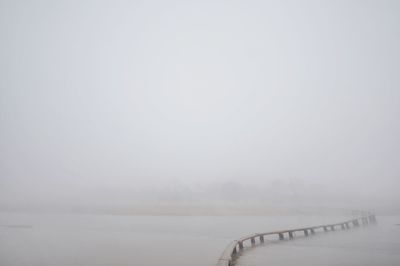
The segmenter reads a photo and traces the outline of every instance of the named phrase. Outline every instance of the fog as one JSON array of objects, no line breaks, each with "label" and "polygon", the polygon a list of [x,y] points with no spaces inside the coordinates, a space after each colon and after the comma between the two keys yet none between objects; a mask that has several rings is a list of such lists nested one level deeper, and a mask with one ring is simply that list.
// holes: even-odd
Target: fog
[{"label": "fog", "polygon": [[80,208],[119,208],[168,204],[199,205],[226,205],[247,204],[257,206],[326,206],[373,209],[384,212],[399,212],[400,161],[400,49],[400,5],[398,1],[66,1],[38,1],[0,0],[0,205],[1,209]]}]

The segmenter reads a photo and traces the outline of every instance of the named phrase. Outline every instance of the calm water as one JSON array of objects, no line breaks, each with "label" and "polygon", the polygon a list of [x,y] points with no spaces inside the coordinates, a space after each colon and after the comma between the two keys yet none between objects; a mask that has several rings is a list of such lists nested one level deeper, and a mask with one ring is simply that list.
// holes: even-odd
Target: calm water
[{"label": "calm water", "polygon": [[[123,265],[154,266],[167,266],[214,265],[222,251],[230,241],[240,236],[255,232],[288,228],[342,220],[344,217],[290,216],[269,217],[263,216],[127,216],[105,215],[47,214],[0,213],[0,266],[119,266]],[[354,260],[361,256],[371,255],[371,250],[376,251],[376,258],[380,265],[400,265],[398,239],[400,228],[387,219],[383,222],[379,216],[379,226],[373,229],[363,229],[344,234],[339,232],[325,235],[321,235],[305,240],[299,240],[252,249],[238,260],[238,265],[293,265],[294,260],[297,264],[309,265],[316,258],[318,265],[337,265],[329,259],[341,254]]]},{"label": "calm water", "polygon": [[360,266],[387,265],[396,266],[400,265],[400,226],[395,224],[400,224],[400,216],[393,217],[378,217],[378,225],[359,228],[346,231],[338,231],[318,234],[318,235],[306,238],[299,238],[292,241],[274,241],[259,247],[248,249],[236,262],[236,266],[250,266],[273,265],[285,266],[294,265],[305,265],[309,266],[318,265],[340,266],[345,265]]}]

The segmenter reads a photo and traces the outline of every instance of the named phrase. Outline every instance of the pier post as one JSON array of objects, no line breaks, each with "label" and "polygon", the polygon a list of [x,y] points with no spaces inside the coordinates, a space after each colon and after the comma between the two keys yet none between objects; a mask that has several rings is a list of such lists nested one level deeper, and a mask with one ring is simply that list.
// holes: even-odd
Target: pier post
[{"label": "pier post", "polygon": [[264,243],[264,236],[262,235],[260,235],[260,243]]},{"label": "pier post", "polygon": [[359,223],[357,219],[355,220],[352,221],[352,222],[355,227],[358,227],[359,225]]},{"label": "pier post", "polygon": [[310,229],[311,233],[311,234],[315,234],[314,228],[312,228]]},{"label": "pier post", "polygon": [[289,238],[292,239],[293,239],[293,233],[294,232],[290,231],[287,233],[289,234]]},{"label": "pier post", "polygon": [[326,233],[328,230],[326,226],[323,227],[323,228]]},{"label": "pier post", "polygon": [[255,246],[255,239],[253,236],[251,239],[251,245],[254,246]]},{"label": "pier post", "polygon": [[243,250],[243,242],[241,241],[238,242],[239,245],[239,249],[242,250]]},{"label": "pier post", "polygon": [[330,226],[331,230],[334,231],[335,229],[334,225]]},{"label": "pier post", "polygon": [[346,229],[349,229],[350,227],[349,223],[347,221],[345,224]]},{"label": "pier post", "polygon": [[309,235],[307,234],[309,234],[307,229],[305,230],[304,231],[304,235],[307,236]]},{"label": "pier post", "polygon": [[284,240],[284,236],[283,233],[279,233],[278,236],[279,234],[279,240]]},{"label": "pier post", "polygon": [[345,228],[345,224],[342,223],[341,225],[341,229],[344,230]]}]

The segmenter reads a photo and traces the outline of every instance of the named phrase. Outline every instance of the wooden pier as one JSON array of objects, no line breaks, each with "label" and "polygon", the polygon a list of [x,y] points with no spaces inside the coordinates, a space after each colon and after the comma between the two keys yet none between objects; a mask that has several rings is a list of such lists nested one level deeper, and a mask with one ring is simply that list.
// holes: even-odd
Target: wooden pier
[{"label": "wooden pier", "polygon": [[375,224],[376,222],[376,218],[374,214],[369,214],[356,218],[338,223],[308,227],[284,230],[272,231],[273,232],[258,233],[243,237],[230,243],[222,254],[218,261],[216,265],[219,266],[233,266],[236,259],[243,250],[246,243],[252,247],[256,246],[258,244],[263,244],[266,236],[277,235],[276,239],[283,240],[288,239],[292,239],[295,237],[295,233],[298,232],[304,236],[308,236],[310,234],[314,234],[319,231],[327,232],[329,231],[333,231],[337,229],[347,230],[353,227],[359,227],[361,223],[362,225]]}]

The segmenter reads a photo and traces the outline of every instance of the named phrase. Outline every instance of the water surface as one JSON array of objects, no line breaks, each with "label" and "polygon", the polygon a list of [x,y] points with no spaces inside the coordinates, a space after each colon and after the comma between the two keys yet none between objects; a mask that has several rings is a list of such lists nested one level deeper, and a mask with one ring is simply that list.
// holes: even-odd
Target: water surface
[{"label": "water surface", "polygon": [[249,249],[240,256],[236,263],[237,266],[250,266],[273,265],[285,266],[298,265],[305,265],[310,266],[314,265],[341,266],[345,265],[360,266],[371,266],[375,265],[396,266],[400,265],[400,226],[396,225],[400,222],[400,217],[393,216],[391,217],[378,217],[378,224],[374,226],[361,227],[343,231],[339,230],[332,232],[318,234],[314,236],[297,238],[291,241],[273,241],[259,247]]},{"label": "water surface", "polygon": [[[124,265],[159,266],[199,266],[214,265],[222,252],[229,242],[241,236],[251,233],[324,223],[343,220],[340,216],[232,216],[156,216],[69,214],[39,214],[2,212],[0,216],[0,266],[120,266]],[[313,249],[323,257],[327,257],[326,253],[343,251],[351,248],[364,257],[365,245],[360,247],[356,246],[371,238],[375,239],[368,248],[382,248],[382,259],[387,253],[387,261],[397,261],[395,251],[398,251],[398,242],[394,241],[392,245],[383,245],[379,244],[390,240],[382,236],[389,233],[388,229],[394,230],[398,233],[400,228],[379,221],[379,227],[368,231],[360,230],[351,234],[335,234],[313,238],[303,242],[300,240],[252,250],[239,259],[239,265],[291,265],[289,258],[296,259],[297,264],[299,257],[309,264],[313,257],[307,257],[307,250]],[[335,249],[329,241],[335,243],[340,240],[342,244]]]}]

